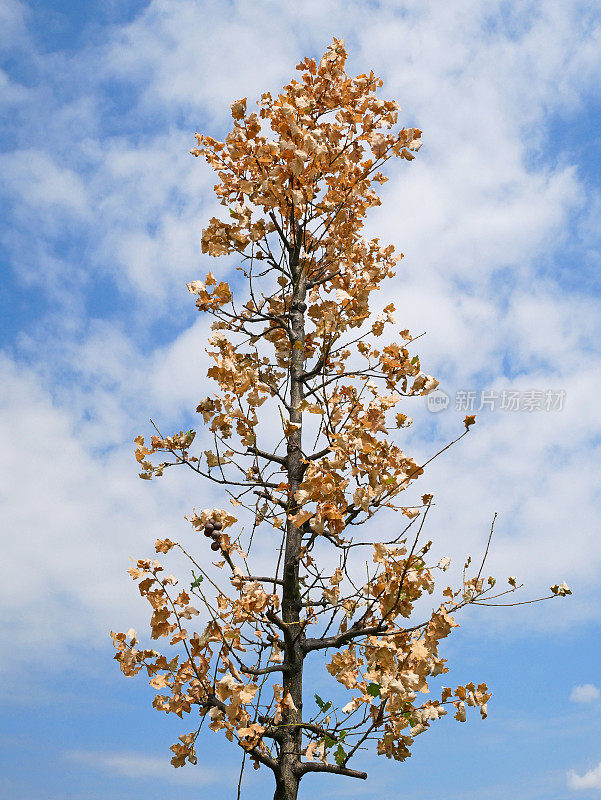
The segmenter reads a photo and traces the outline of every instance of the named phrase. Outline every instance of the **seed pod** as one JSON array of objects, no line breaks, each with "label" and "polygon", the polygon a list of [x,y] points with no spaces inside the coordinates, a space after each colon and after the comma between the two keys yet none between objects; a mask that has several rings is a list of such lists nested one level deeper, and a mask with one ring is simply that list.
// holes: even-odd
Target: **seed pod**
[{"label": "seed pod", "polygon": [[209,522],[205,526],[204,531],[206,535],[211,535],[214,529],[214,528],[213,524]]},{"label": "seed pod", "polygon": [[211,544],[211,548],[213,551],[217,551],[220,549],[220,545],[218,541],[213,541]]},{"label": "seed pod", "polygon": [[213,537],[214,535],[214,534],[211,530],[207,530],[205,527],[204,534],[207,537]]},{"label": "seed pod", "polygon": [[213,523],[213,529],[216,531],[221,531],[223,526],[222,527],[222,523],[217,521],[218,522]]}]

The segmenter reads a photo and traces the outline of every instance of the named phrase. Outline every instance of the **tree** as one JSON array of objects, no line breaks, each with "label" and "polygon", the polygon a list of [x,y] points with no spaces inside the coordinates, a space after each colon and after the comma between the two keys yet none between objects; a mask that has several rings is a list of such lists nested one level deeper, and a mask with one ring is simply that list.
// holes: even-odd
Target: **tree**
[{"label": "tree", "polygon": [[[507,590],[495,591],[495,578],[482,576],[487,551],[475,576],[466,578],[467,560],[459,589],[445,588],[442,602],[421,621],[413,621],[415,603],[434,588],[433,570],[448,568],[448,558],[433,566],[426,558],[432,542],[420,543],[432,496],[425,493],[417,506],[402,502],[403,495],[429,464],[418,464],[392,440],[412,422],[398,404],[436,389],[437,381],[422,372],[418,356],[409,353],[412,337],[406,329],[391,344],[377,344],[386,326],[395,325],[393,302],[374,315],[369,302],[400,258],[391,246],[361,237],[367,210],[381,203],[375,188],[387,180],[379,168],[393,156],[410,162],[421,145],[419,129],[396,131],[398,103],[379,99],[374,92],[383,83],[371,72],[352,79],[345,74],[345,42],[335,39],[320,60],[306,59],[297,66],[302,79],[291,81],[276,98],[263,93],[259,112],[247,113],[246,98],[232,103],[233,129],[224,142],[198,133],[194,156],[203,156],[220,178],[214,189],[230,218],[212,218],[202,236],[202,252],[212,256],[238,254],[249,295],[244,304],[235,301],[229,284],[212,276],[187,284],[199,310],[213,315],[209,375],[220,389],[197,405],[213,448],[194,456],[195,431],[136,439],[142,479],[150,479],[179,464],[217,485],[230,496],[231,505],[250,512],[251,529],[246,535],[230,512],[219,507],[192,513],[189,520],[220,560],[210,568],[210,552],[195,556],[170,538],[155,542],[157,554],[179,549],[193,565],[191,586],[180,590],[158,561],[140,558],[129,571],[152,608],[151,639],[168,639],[167,654],[139,646],[136,631],[112,634],[120,669],[128,676],[146,669],[155,690],[154,707],[181,716],[199,710],[200,724],[172,747],[174,767],[196,762],[195,742],[204,723],[241,747],[256,769],[265,766],[275,774],[275,800],[295,800],[301,779],[312,771],[366,779],[350,762],[373,740],[379,754],[403,762],[415,737],[453,707],[457,721],[466,720],[466,705],[478,708],[484,718],[490,693],[485,683],[441,689],[440,699],[421,701],[431,679],[448,671],[437,645],[457,624],[451,614],[468,604],[485,604],[520,587],[512,577]],[[322,654],[327,670],[350,695],[346,702],[303,695],[303,676],[307,660]],[[353,531],[386,511],[388,534],[381,543]],[[259,537],[271,541],[272,564],[256,569],[250,557]],[[207,617],[199,631],[192,630],[193,596]],[[464,431],[445,450],[467,434],[475,418],[467,416]],[[571,592],[564,584],[552,586],[552,596]]]}]

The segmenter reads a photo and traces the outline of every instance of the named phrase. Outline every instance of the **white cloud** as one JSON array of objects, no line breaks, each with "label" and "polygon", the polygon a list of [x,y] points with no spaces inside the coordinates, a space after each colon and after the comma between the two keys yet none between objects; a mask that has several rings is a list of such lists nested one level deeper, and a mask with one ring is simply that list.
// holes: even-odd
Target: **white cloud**
[{"label": "white cloud", "polygon": [[8,75],[4,70],[0,69],[0,103],[4,106],[8,106],[12,104],[19,104],[26,100],[28,96],[27,90],[21,85],[16,82],[11,81]]},{"label": "white cloud", "polygon": [[567,780],[568,789],[576,790],[601,789],[601,763],[581,776],[572,770],[568,773]]},{"label": "white cloud", "polygon": [[[302,55],[319,54],[333,34],[346,36],[351,56],[349,71],[379,70],[386,80],[382,95],[399,98],[411,123],[423,126],[425,145],[415,163],[394,168],[381,207],[370,222],[370,232],[394,241],[407,256],[386,296],[394,295],[402,324],[429,335],[417,347],[425,369],[444,378],[446,389],[566,388],[568,399],[564,413],[481,415],[471,436],[432,467],[420,490],[436,489],[438,520],[452,520],[453,561],[460,564],[464,551],[479,552],[494,510],[501,514],[490,564],[502,574],[520,573],[536,591],[564,578],[577,589],[571,599],[519,610],[533,625],[537,615],[568,622],[600,613],[593,590],[601,569],[601,552],[593,515],[601,493],[598,474],[599,302],[540,278],[538,262],[555,257],[565,240],[567,220],[582,209],[588,190],[573,165],[546,152],[549,120],[584,103],[601,62],[598,25],[591,23],[580,4],[529,3],[504,15],[499,2],[407,2],[401,15],[396,2],[383,2],[368,14],[364,2],[262,3],[249,2],[200,4],[186,0],[154,0],[129,24],[112,28],[105,45],[87,48],[69,58],[36,56],[41,89],[13,94],[23,113],[47,109],[48,137],[34,149],[24,145],[2,159],[13,209],[4,241],[17,272],[26,264],[46,291],[94,293],[97,280],[109,276],[129,299],[116,322],[82,320],[78,305],[29,331],[25,351],[32,369],[6,359],[1,367],[5,396],[3,436],[8,455],[2,500],[14,537],[11,554],[18,568],[6,584],[6,626],[22,655],[43,631],[55,654],[68,642],[102,642],[109,625],[129,627],[135,609],[124,572],[128,555],[148,553],[153,538],[212,493],[177,476],[149,485],[137,481],[129,441],[157,411],[175,427],[203,392],[205,322],[196,323],[149,350],[144,334],[161,313],[175,321],[192,304],[183,283],[210,267],[222,274],[228,261],[208,263],[198,252],[201,226],[216,210],[210,171],[188,154],[195,126],[221,136],[231,99],[280,87]],[[118,120],[106,115],[105,81],[124,83],[135,98]],[[435,447],[419,431],[428,418],[419,402],[406,450],[428,456]],[[65,101],[53,82],[53,69],[63,78],[73,69],[81,77],[73,98]],[[65,215],[85,245],[64,254],[58,245]],[[438,417],[441,437],[453,434],[459,414]]]},{"label": "white cloud", "polygon": [[87,199],[82,178],[71,169],[59,166],[47,153],[32,149],[15,151],[0,156],[0,166],[5,182],[5,190],[13,195],[13,199],[22,201],[36,216],[41,212],[56,208],[80,215],[88,215]]},{"label": "white cloud", "polygon": [[598,687],[592,684],[576,685],[572,690],[570,696],[571,701],[583,704],[589,704],[594,703],[601,698],[601,693]]},{"label": "white cloud", "polygon": [[[234,2],[225,14],[223,6],[218,0],[210,0],[201,6],[189,0],[154,0],[134,21],[116,31],[108,48],[102,71],[110,77],[127,78],[139,87],[138,100],[144,110],[158,108],[170,114],[176,109],[202,109],[203,113],[222,122],[229,113],[229,104],[232,99],[246,95],[257,97],[266,85],[274,87],[287,78],[290,67],[291,47],[298,52],[297,35],[292,26],[291,11],[296,15],[302,8],[271,1],[263,4],[259,14],[255,3]],[[210,36],[205,35],[210,27]]]},{"label": "white cloud", "polygon": [[[109,631],[146,626],[147,613],[126,573],[130,556],[152,556],[154,539],[177,533],[183,540],[195,538],[184,518],[193,489],[196,504],[202,505],[207,491],[184,475],[151,486],[139,480],[131,442],[136,432],[116,401],[101,422],[106,429],[104,440],[113,441],[112,425],[120,426],[120,446],[107,451],[99,446],[98,434],[90,435],[83,420],[77,420],[72,412],[56,404],[35,373],[2,357],[0,361],[0,432],[4,453],[0,477],[0,496],[4,529],[10,532],[5,541],[5,558],[10,565],[0,587],[0,637],[4,654],[2,669],[5,675],[14,674],[18,665],[30,660],[31,647],[35,647],[38,665],[68,663],[68,648],[76,643],[87,648],[107,647]],[[94,398],[99,407],[92,407],[91,428],[101,427],[93,414],[103,412],[104,403],[111,396],[100,390]]]},{"label": "white cloud", "polygon": [[114,752],[110,753],[91,751],[74,750],[65,752],[64,757],[66,761],[97,770],[105,771],[115,775],[140,781],[162,781],[187,786],[203,786],[213,783],[218,779],[222,782],[223,776],[206,767],[199,765],[175,769],[169,762],[169,757],[156,757],[137,752]]},{"label": "white cloud", "polygon": [[24,3],[19,0],[4,0],[0,6],[0,48],[9,50],[19,45],[22,45],[27,38],[26,26],[27,12],[28,10]]}]

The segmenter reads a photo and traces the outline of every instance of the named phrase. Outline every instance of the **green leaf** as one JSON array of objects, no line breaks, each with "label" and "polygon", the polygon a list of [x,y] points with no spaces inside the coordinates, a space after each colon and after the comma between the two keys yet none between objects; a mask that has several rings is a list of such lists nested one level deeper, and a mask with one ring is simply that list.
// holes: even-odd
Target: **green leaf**
[{"label": "green leaf", "polygon": [[236,215],[233,209],[229,208],[229,212],[232,217],[236,217]]},{"label": "green leaf", "polygon": [[346,757],[346,753],[340,744],[339,744],[334,754],[334,758],[338,766],[341,766],[344,762]]},{"label": "green leaf", "polygon": [[419,355],[418,357],[417,355],[413,357],[411,361],[411,364],[415,365],[418,361],[419,359]]},{"label": "green leaf", "polygon": [[331,702],[327,702],[322,699],[319,695],[316,694],[314,695],[316,703],[322,712],[326,712],[330,707],[331,709]]},{"label": "green leaf", "polygon": [[367,688],[367,692],[370,696],[375,697],[381,697],[381,686],[375,683],[370,683]]},{"label": "green leaf", "polygon": [[327,734],[324,737],[324,742],[326,747],[328,748],[332,747],[336,744],[336,740]]},{"label": "green leaf", "polygon": [[193,581],[190,585],[190,588],[193,589],[198,588],[204,579],[205,578],[201,575],[196,576],[192,570],[192,573]]}]

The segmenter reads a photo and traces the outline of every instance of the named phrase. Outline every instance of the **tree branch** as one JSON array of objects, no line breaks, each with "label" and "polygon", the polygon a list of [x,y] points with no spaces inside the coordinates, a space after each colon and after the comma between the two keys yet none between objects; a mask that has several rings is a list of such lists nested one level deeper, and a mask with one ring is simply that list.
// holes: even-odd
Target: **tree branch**
[{"label": "tree branch", "polygon": [[260,449],[255,446],[249,446],[246,452],[251,453],[265,459],[273,462],[278,463],[283,466],[287,466],[287,458],[282,456],[267,452]]},{"label": "tree branch", "polygon": [[366,772],[330,764],[324,764],[321,762],[301,762],[298,774],[303,775],[310,772],[330,773],[352,777],[362,780],[366,780],[368,776]]}]

